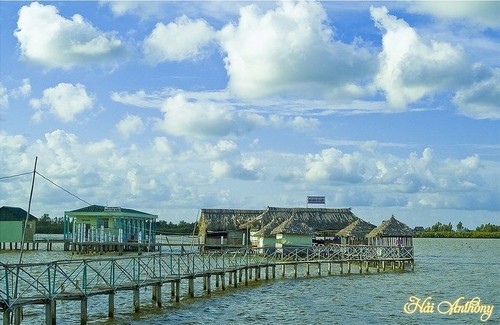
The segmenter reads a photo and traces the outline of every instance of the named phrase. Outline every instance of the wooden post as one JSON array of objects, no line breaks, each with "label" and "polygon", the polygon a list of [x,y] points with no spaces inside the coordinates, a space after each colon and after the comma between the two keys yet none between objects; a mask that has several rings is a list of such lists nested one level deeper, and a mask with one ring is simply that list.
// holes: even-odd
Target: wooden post
[{"label": "wooden post", "polygon": [[322,272],[321,267],[321,262],[318,262],[318,276],[321,276],[321,270]]},{"label": "wooden post", "polygon": [[207,294],[211,294],[211,285],[210,281],[211,279],[211,275],[209,274],[207,274],[206,279],[206,288],[207,286],[206,290]]},{"label": "wooden post", "polygon": [[351,272],[351,262],[348,262],[348,274],[352,273]]},{"label": "wooden post", "polygon": [[286,271],[286,265],[284,264],[282,264],[282,269],[281,276],[284,277],[285,277]]},{"label": "wooden post", "polygon": [[234,278],[234,288],[237,288],[238,284],[237,283],[237,271],[235,271],[233,272]]},{"label": "wooden post", "polygon": [[238,273],[239,271],[239,282],[241,283],[242,282],[243,270],[244,269],[239,269]]},{"label": "wooden post", "polygon": [[188,294],[190,298],[194,297],[194,277],[190,277],[188,280]]},{"label": "wooden post", "polygon": [[265,279],[268,280],[269,280],[269,268],[266,264],[265,269]]},{"label": "wooden post", "polygon": [[176,280],[175,285],[176,289],[174,290],[176,291],[175,296],[175,301],[178,302],[180,301],[180,279],[178,280]]},{"label": "wooden post", "polygon": [[222,273],[221,276],[221,287],[224,292],[225,290],[225,273]]},{"label": "wooden post", "polygon": [[80,324],[83,325],[87,324],[88,319],[87,308],[87,299],[85,296],[81,301],[81,317]]},{"label": "wooden post", "polygon": [[6,310],[4,310],[3,313],[3,325],[10,325],[10,311]]},{"label": "wooden post", "polygon": [[175,298],[175,282],[171,282],[171,299]]},{"label": "wooden post", "polygon": [[297,278],[297,271],[298,265],[296,262],[294,265],[294,278]]},{"label": "wooden post", "polygon": [[114,318],[114,307],[115,293],[113,292],[108,295],[108,317],[110,318]]},{"label": "wooden post", "polygon": [[331,275],[332,273],[332,264],[330,261],[328,264],[327,271],[328,275]]},{"label": "wooden post", "polygon": [[309,277],[310,275],[310,263],[306,263],[306,276]]},{"label": "wooden post", "polygon": [[21,321],[23,317],[23,307],[21,306],[16,308],[15,307],[14,314],[14,324],[17,325],[21,325]]},{"label": "wooden post", "polygon": [[153,287],[153,290],[156,291],[156,302],[157,306],[161,308],[162,306],[162,301],[161,292],[162,284],[160,283]]},{"label": "wooden post", "polygon": [[272,266],[272,278],[275,279],[276,277],[276,266],[274,263]]},{"label": "wooden post", "polygon": [[342,274],[343,274],[343,264],[341,261],[339,267],[340,265],[340,268],[339,273]]},{"label": "wooden post", "polygon": [[216,288],[219,288],[220,286],[220,274],[216,274]]},{"label": "wooden post", "polygon": [[246,267],[244,268],[245,280],[245,286],[248,286],[248,267]]},{"label": "wooden post", "polygon": [[140,298],[139,287],[137,287],[133,289],[133,304],[135,314],[140,312]]}]

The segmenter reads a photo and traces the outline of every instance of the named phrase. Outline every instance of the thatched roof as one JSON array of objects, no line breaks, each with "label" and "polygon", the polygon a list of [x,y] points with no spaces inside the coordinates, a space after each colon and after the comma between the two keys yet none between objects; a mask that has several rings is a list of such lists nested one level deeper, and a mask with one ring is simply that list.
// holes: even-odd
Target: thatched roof
[{"label": "thatched roof", "polygon": [[375,228],[365,236],[368,238],[377,237],[411,237],[414,235],[414,231],[406,225],[398,220],[392,215],[390,219],[382,222],[382,224]]},{"label": "thatched roof", "polygon": [[298,219],[293,216],[283,222],[277,227],[272,230],[270,234],[272,235],[281,234],[304,234],[311,235],[314,233],[314,229]]},{"label": "thatched roof", "polygon": [[241,225],[254,219],[261,214],[264,210],[249,210],[227,209],[201,209],[200,214],[199,225],[200,233],[203,233],[213,231],[238,230]]},{"label": "thatched roof", "polygon": [[254,227],[260,227],[260,230],[254,235],[259,236],[267,236],[279,233],[291,233],[295,234],[302,233],[309,234],[317,231],[338,230],[343,228],[359,218],[353,214],[351,210],[346,208],[339,209],[317,208],[290,208],[268,207],[264,212],[252,221]]},{"label": "thatched roof", "polygon": [[337,233],[337,236],[342,237],[350,237],[363,238],[375,228],[376,228],[376,226],[372,224],[361,219],[358,219],[346,227],[341,230]]}]

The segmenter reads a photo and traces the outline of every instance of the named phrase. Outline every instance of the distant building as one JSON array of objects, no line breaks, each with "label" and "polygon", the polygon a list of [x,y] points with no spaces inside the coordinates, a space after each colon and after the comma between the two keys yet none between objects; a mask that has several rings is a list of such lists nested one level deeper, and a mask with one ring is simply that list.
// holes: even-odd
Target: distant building
[{"label": "distant building", "polygon": [[[24,225],[28,213],[23,209],[18,207],[2,206],[0,209],[0,243],[16,243],[33,241],[36,230],[36,224],[37,218],[30,214],[26,226],[26,231],[24,232]],[[23,232],[25,234],[23,241]]]},{"label": "distant building", "polygon": [[133,241],[133,242],[146,243],[144,242],[154,243],[156,228],[156,220],[159,216],[127,208],[115,207],[108,207],[97,205],[92,205],[79,209],[65,212],[64,217],[64,238],[72,240],[76,242],[116,242],[121,243]]},{"label": "distant building", "polygon": [[424,232],[425,230],[426,229],[422,226],[416,226],[415,228],[414,226],[414,231],[417,232]]}]

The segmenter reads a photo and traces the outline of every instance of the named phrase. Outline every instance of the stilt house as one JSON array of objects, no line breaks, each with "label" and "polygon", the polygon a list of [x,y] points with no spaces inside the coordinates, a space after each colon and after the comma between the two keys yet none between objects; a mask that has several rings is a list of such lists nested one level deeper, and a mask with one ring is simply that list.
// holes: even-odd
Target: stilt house
[{"label": "stilt house", "polygon": [[341,244],[346,245],[366,245],[368,242],[366,235],[372,231],[376,226],[372,224],[361,219],[358,219],[337,233],[337,236],[340,237]]},{"label": "stilt house", "polygon": [[393,215],[387,220],[382,222],[382,224],[375,228],[369,233],[367,235],[368,243],[369,245],[386,246],[413,246],[412,239],[414,235],[414,231],[406,225],[398,220]]}]

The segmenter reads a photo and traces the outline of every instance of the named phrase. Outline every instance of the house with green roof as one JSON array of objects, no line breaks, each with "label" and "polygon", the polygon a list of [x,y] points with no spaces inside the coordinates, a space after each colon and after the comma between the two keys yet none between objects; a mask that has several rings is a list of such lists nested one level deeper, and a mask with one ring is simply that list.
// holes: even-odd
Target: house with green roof
[{"label": "house with green roof", "polygon": [[[23,209],[18,207],[2,206],[0,209],[0,243],[17,243],[33,241],[36,230],[36,224],[37,218],[30,214],[29,214],[27,222],[26,221],[28,213]],[[24,231],[24,225],[26,223],[26,231]],[[23,238],[23,233],[24,235],[24,241]]]},{"label": "house with green roof", "polygon": [[129,242],[148,243],[155,243],[156,223],[157,215],[127,208],[102,206],[98,205],[91,205],[86,207],[70,211],[65,211],[64,216],[64,239],[82,243],[89,242],[110,242],[125,243]]}]

